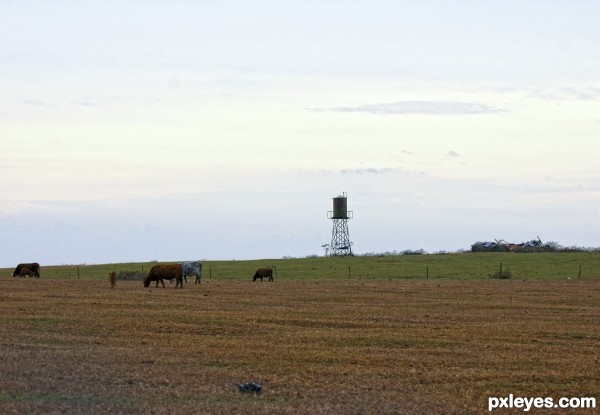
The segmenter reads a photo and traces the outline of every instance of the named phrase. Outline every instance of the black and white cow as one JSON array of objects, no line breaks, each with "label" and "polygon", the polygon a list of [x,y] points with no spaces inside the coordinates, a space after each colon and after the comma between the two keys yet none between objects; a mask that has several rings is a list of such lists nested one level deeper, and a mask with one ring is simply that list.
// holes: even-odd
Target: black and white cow
[{"label": "black and white cow", "polygon": [[201,280],[202,264],[200,261],[195,261],[191,262],[181,262],[182,270],[182,274],[187,284],[187,275],[195,275],[196,277],[195,284],[200,284]]}]

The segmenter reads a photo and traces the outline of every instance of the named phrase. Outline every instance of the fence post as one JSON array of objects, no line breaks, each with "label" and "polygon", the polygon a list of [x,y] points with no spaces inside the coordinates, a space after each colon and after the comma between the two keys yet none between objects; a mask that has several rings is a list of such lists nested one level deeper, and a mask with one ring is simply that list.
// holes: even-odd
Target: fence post
[{"label": "fence post", "polygon": [[426,278],[429,278],[429,268],[427,265],[426,272]]},{"label": "fence post", "polygon": [[579,272],[578,277],[580,280],[581,276],[582,266],[580,264],[579,268]]},{"label": "fence post", "polygon": [[351,280],[351,268],[352,267],[348,266],[348,276]]}]

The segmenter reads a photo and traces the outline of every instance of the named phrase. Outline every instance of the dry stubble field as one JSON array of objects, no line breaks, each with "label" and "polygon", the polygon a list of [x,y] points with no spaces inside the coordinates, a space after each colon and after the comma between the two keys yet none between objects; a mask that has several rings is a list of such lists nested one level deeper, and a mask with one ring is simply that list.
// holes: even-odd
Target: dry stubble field
[{"label": "dry stubble field", "polygon": [[[199,286],[188,284],[183,288],[143,288],[141,282],[121,282],[111,291],[108,281],[48,280],[0,278],[0,414],[316,414],[487,414],[487,397],[515,395],[531,397],[598,396],[600,373],[599,347],[600,281],[397,280],[282,282],[210,281]],[[233,384],[251,381],[265,385],[262,395],[240,394]],[[563,413],[587,414],[595,411],[578,409]],[[557,410],[543,409],[529,413],[562,413]]]}]

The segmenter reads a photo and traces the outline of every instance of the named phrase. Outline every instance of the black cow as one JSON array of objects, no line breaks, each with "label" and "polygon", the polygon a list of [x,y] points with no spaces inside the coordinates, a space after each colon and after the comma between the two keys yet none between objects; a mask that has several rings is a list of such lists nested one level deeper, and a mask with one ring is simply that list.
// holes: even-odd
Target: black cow
[{"label": "black cow", "polygon": [[39,263],[19,263],[13,272],[12,276],[14,277],[22,275],[21,274],[22,269],[29,269],[35,278],[39,278],[40,276],[40,267]]},{"label": "black cow", "polygon": [[268,278],[268,281],[273,281],[273,270],[270,268],[259,268],[256,272],[253,277],[253,282],[255,282],[259,277],[262,282],[264,278]]}]

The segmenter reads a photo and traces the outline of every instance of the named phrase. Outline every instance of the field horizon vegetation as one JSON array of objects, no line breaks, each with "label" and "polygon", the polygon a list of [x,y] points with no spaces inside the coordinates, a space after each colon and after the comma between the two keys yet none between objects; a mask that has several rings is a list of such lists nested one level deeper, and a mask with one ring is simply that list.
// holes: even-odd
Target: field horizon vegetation
[{"label": "field horizon vegetation", "polygon": [[[489,414],[487,398],[494,397],[597,398],[600,385],[600,252],[563,252],[559,253],[478,253],[292,258],[233,261],[203,261],[202,285],[186,284],[181,290],[172,285],[144,288],[142,282],[118,280],[115,290],[109,287],[108,272],[147,272],[155,262],[87,265],[41,265],[41,279],[11,277],[12,268],[0,269],[0,401],[1,414],[259,414]],[[275,267],[275,282],[251,282],[257,267]],[[597,409],[541,409],[527,412],[555,414],[593,414]],[[256,381],[264,386],[261,394],[240,393],[234,384]],[[511,270],[512,280],[491,279],[501,264]],[[523,409],[515,410],[498,409],[492,413],[523,413]]]},{"label": "field horizon vegetation", "polygon": [[[258,267],[270,267],[275,269],[276,278],[295,280],[328,279],[381,279],[441,278],[464,279],[486,279],[498,272],[500,268],[510,271],[513,279],[564,279],[568,278],[591,279],[600,279],[600,251],[582,251],[578,252],[549,252],[527,253],[494,252],[482,253],[461,252],[457,253],[343,256],[267,259],[235,260],[202,260],[202,279],[250,279]],[[129,263],[41,265],[41,278],[54,279],[105,279],[108,272],[138,272],[145,275],[156,263],[168,263],[177,261],[150,261]],[[12,275],[14,267],[9,268],[0,268],[0,277]]]}]

